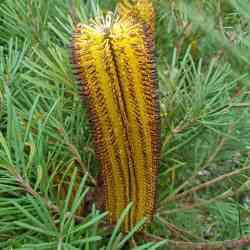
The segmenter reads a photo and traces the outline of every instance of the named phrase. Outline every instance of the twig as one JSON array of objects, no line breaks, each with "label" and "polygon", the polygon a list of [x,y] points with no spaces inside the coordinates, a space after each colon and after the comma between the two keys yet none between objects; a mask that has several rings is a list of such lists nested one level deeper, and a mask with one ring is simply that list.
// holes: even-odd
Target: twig
[{"label": "twig", "polygon": [[68,146],[70,151],[74,155],[76,160],[81,167],[85,175],[86,174],[89,178],[90,180],[92,185],[95,186],[96,186],[96,181],[94,177],[90,174],[81,158],[81,157],[77,149],[73,144],[69,143],[68,142]]},{"label": "twig", "polygon": [[177,213],[189,210],[194,210],[192,209],[203,207],[209,205],[211,203],[213,203],[218,200],[224,199],[230,197],[234,195],[234,192],[233,192],[229,190],[225,192],[217,196],[216,196],[211,199],[195,203],[192,205],[181,208],[175,209],[164,211],[159,211],[161,215],[166,214],[170,214]]},{"label": "twig", "polygon": [[[16,177],[17,182],[23,187],[23,189],[33,197],[35,198],[39,198],[38,197],[42,199],[45,205],[55,213],[58,214],[60,213],[60,211],[59,207],[54,204],[49,200],[46,198],[41,197],[30,185],[29,183],[25,182],[25,181],[22,176],[18,174]],[[79,223],[85,218],[80,216],[74,215],[73,216],[77,223]],[[72,217],[72,214],[68,212],[67,214],[66,212],[66,217]]]},{"label": "twig", "polygon": [[177,135],[178,134],[182,133],[193,126],[197,123],[198,119],[192,119],[187,123],[185,124],[183,119],[175,128],[171,129],[171,133],[167,135],[163,141],[161,148],[161,156],[162,156],[164,152],[165,146],[169,144],[173,137]]},{"label": "twig", "polygon": [[207,188],[218,182],[222,181],[227,178],[229,178],[235,176],[236,176],[247,170],[250,170],[250,166],[248,166],[243,168],[242,168],[220,176],[216,178],[201,184],[189,190],[171,197],[168,199],[166,199],[166,202],[174,202],[174,201],[182,199],[189,194],[191,194],[199,191],[205,188]]},{"label": "twig", "polygon": [[68,147],[70,152],[72,153],[75,158],[75,159],[80,166],[84,174],[88,176],[90,180],[92,185],[95,186],[96,186],[96,181],[94,177],[90,174],[85,164],[82,160],[80,155],[75,145],[71,143],[69,139],[67,134],[66,133],[64,128],[63,127],[59,127],[61,128],[58,128],[58,132],[64,137],[65,142]]},{"label": "twig", "polygon": [[74,25],[78,24],[77,23],[77,15],[76,11],[75,2],[74,0],[69,0],[69,13]]},{"label": "twig", "polygon": [[[203,169],[207,168],[214,160],[217,156],[224,146],[227,140],[227,137],[223,136],[220,140],[219,143],[214,152],[209,158],[205,164],[202,168]],[[229,124],[228,130],[227,134],[231,134],[233,130],[234,126],[234,124]]]},{"label": "twig", "polygon": [[235,108],[240,107],[250,107],[250,102],[243,102],[241,103],[235,103],[231,104],[231,107],[237,107]]},{"label": "twig", "polygon": [[192,238],[196,240],[200,240],[200,237],[197,236],[192,234],[189,232],[183,229],[181,229],[177,227],[173,224],[170,223],[163,218],[159,216],[157,216],[157,217],[161,223],[167,227],[170,231],[176,234],[177,233],[183,235],[185,235]]},{"label": "twig", "polygon": [[[203,169],[207,168],[214,160],[222,149],[226,142],[227,138],[224,136],[220,138],[218,145],[213,153],[208,159],[205,164],[204,164],[200,170]],[[162,203],[161,207],[162,206],[167,202],[170,202],[170,200],[176,200],[175,197],[179,194],[175,194],[180,190],[184,188],[188,183],[196,177],[197,173],[196,173],[193,175],[187,180],[179,187],[177,189],[175,193],[169,197],[168,197],[161,202]],[[231,134],[232,131],[234,126],[232,125],[234,124],[230,124],[228,128],[228,134]]]},{"label": "twig", "polygon": [[[248,238],[244,238],[237,240],[230,240],[219,242],[203,242],[197,243],[180,241],[168,240],[166,242],[167,249],[171,250],[227,250],[231,249],[235,250],[240,248],[245,247],[250,245],[250,238],[246,237]],[[147,233],[143,233],[144,238],[147,242],[148,241],[158,242],[167,240],[161,237],[152,235]]]}]

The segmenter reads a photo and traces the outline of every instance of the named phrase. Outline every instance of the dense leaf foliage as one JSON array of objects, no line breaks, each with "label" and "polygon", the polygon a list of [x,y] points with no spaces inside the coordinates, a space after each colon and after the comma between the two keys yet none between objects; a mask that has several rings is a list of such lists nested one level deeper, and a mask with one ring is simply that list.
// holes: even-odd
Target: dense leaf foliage
[{"label": "dense leaf foliage", "polygon": [[212,242],[239,238],[250,235],[249,173],[250,127],[250,84],[250,50],[249,46],[250,32],[250,5],[248,0],[229,0],[183,1],[161,0],[155,1],[157,12],[157,56],[161,103],[161,140],[162,144],[161,165],[159,172],[157,209],[154,220],[146,234],[151,237],[139,237],[134,234],[144,221],[138,223],[127,236],[120,233],[120,226],[131,205],[125,210],[116,226],[108,228],[104,224],[106,213],[97,210],[95,204],[91,204],[90,211],[82,211],[93,188],[98,171],[98,164],[95,158],[90,130],[86,115],[86,108],[82,106],[69,62],[68,44],[75,22],[86,22],[89,18],[114,9],[115,1],[67,0],[3,0],[0,4],[0,249],[7,249],[123,249],[151,249],[166,248],[169,240],[198,242],[208,240]]}]

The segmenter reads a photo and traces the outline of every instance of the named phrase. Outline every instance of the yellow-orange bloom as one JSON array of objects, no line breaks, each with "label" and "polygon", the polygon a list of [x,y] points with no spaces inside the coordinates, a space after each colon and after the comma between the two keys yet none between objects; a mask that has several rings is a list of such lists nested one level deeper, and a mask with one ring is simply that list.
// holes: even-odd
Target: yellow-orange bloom
[{"label": "yellow-orange bloom", "polygon": [[152,37],[145,32],[145,25],[125,17],[120,18],[109,15],[104,18],[99,18],[87,25],[79,24],[76,28],[72,40],[72,61],[79,84],[82,95],[88,108],[95,145],[96,155],[100,164],[102,180],[104,184],[103,191],[105,198],[105,207],[109,212],[108,221],[112,224],[116,222],[124,208],[132,201],[134,206],[125,220],[123,230],[127,231],[144,217],[151,218],[154,212],[156,189],[156,179],[159,162],[159,136],[160,132],[159,115],[159,107],[157,91],[156,67],[154,57],[154,42]]}]

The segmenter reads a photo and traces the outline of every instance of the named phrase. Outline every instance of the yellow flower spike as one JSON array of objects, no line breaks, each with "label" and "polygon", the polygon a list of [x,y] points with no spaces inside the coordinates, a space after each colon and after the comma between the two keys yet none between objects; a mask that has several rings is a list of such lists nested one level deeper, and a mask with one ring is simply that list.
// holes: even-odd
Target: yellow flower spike
[{"label": "yellow flower spike", "polygon": [[72,43],[73,63],[74,64],[82,93],[86,100],[89,111],[89,115],[93,131],[92,131],[95,142],[96,155],[101,165],[101,175],[103,176],[105,201],[105,206],[110,212],[109,219],[109,223],[115,223],[116,219],[120,214],[122,208],[125,207],[129,198],[128,191],[129,185],[128,172],[124,167],[128,166],[128,161],[126,149],[123,124],[121,115],[122,109],[119,104],[121,97],[118,80],[114,63],[111,52],[109,39],[106,38],[107,34],[105,24],[98,26],[79,25],[76,29]]},{"label": "yellow flower spike", "polygon": [[155,185],[159,159],[159,109],[158,98],[156,94],[156,73],[151,44],[148,41],[142,25],[138,24],[132,27],[129,22],[124,21],[113,25],[111,35],[111,41],[114,58],[117,68],[117,73],[121,83],[121,88],[123,95],[127,114],[128,128],[128,138],[133,165],[133,171],[131,175],[135,176],[135,183],[132,183],[132,196],[135,206],[133,213],[133,224],[145,216],[152,216],[154,211],[155,197]]},{"label": "yellow flower spike", "polygon": [[127,18],[131,18],[131,17],[135,19],[135,22],[140,22],[145,25],[149,27],[149,31],[154,37],[155,29],[155,12],[152,1],[148,0],[122,0],[118,3],[117,8],[117,12],[119,16]]},{"label": "yellow flower spike", "polygon": [[82,94],[88,107],[97,156],[101,166],[101,174],[104,185],[103,192],[105,203],[105,207],[109,212],[108,220],[112,225],[117,221],[121,213],[132,200],[134,205],[123,225],[123,231],[127,232],[140,220],[145,217],[152,218],[154,211],[156,187],[156,179],[159,162],[159,136],[160,132],[159,117],[159,106],[157,94],[156,66],[154,60],[154,45],[152,39],[145,34],[145,27],[139,23],[135,24],[131,19],[123,18],[115,18],[110,14],[105,18],[100,18],[88,25],[78,25],[72,39],[72,61]]}]

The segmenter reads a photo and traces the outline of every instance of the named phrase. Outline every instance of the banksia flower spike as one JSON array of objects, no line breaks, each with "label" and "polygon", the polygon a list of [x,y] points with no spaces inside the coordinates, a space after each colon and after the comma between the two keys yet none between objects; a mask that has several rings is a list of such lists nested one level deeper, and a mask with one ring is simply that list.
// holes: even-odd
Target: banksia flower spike
[{"label": "banksia flower spike", "polygon": [[88,108],[92,131],[95,143],[96,156],[100,164],[100,168],[103,185],[103,192],[105,209],[109,211],[108,222],[113,225],[119,217],[122,211],[131,201],[134,205],[124,222],[123,230],[127,231],[144,217],[152,218],[154,211],[156,191],[156,179],[159,162],[159,136],[160,132],[159,117],[159,106],[157,92],[156,66],[154,59],[154,43],[152,37],[148,37],[147,28],[143,22],[126,16],[114,16],[110,14],[105,17],[97,18],[88,25],[78,24],[72,38],[72,62],[82,95]]},{"label": "banksia flower spike", "polygon": [[135,22],[139,22],[149,28],[149,31],[153,36],[155,32],[155,12],[152,1],[148,0],[136,0],[138,1],[132,0],[121,0],[118,4],[117,8],[117,12],[119,16],[129,18],[131,18],[135,20]]}]

